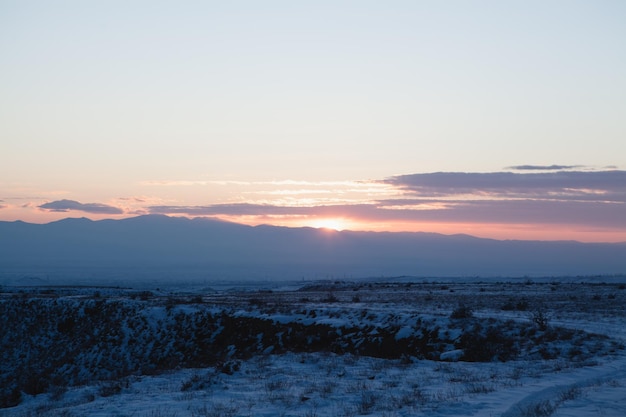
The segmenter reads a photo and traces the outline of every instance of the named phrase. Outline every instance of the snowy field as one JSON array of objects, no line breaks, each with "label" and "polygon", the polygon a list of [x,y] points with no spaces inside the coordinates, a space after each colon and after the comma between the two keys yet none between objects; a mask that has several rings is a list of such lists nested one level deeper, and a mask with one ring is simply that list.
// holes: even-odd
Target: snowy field
[{"label": "snowy field", "polygon": [[[98,378],[88,382],[48,385],[38,394],[23,393],[18,405],[0,410],[0,416],[131,416],[142,417],[209,416],[610,416],[626,416],[626,285],[618,282],[491,282],[475,283],[435,282],[364,283],[324,282],[294,290],[212,291],[208,289],[189,292],[156,291],[136,293],[131,290],[98,288],[4,288],[1,301],[5,305],[42,306],[64,312],[101,306],[123,309],[123,316],[136,314],[157,339],[169,320],[180,324],[189,317],[223,317],[207,337],[225,332],[226,317],[245,326],[264,324],[243,341],[232,335],[221,357],[209,366],[189,367],[182,357],[168,369],[135,370],[115,378]],[[134,345],[148,346],[147,342],[126,328],[111,345],[131,353]],[[66,360],[106,364],[96,349],[91,358],[79,353]],[[295,344],[294,332],[301,331],[309,344]],[[192,351],[173,343],[169,354]],[[198,322],[190,321],[184,331],[199,332]],[[9,353],[3,353],[3,373],[11,375],[6,365]],[[71,364],[56,363],[70,375]],[[15,352],[15,357],[30,357],[24,352]],[[124,319],[122,327],[135,323]]]}]

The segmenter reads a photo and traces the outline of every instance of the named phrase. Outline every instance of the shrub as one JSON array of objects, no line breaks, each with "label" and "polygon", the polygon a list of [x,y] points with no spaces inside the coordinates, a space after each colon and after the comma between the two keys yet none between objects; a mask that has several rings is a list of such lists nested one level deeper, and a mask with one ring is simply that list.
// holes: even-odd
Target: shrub
[{"label": "shrub", "polygon": [[5,408],[12,407],[16,406],[20,404],[22,400],[22,394],[20,390],[17,386],[13,385],[14,386],[9,386],[0,388],[0,408]]},{"label": "shrub", "polygon": [[573,386],[568,389],[564,391],[563,391],[559,394],[559,398],[560,402],[562,402],[574,400],[578,398],[582,395],[582,389],[577,386]]},{"label": "shrub", "polygon": [[100,386],[99,393],[101,397],[110,397],[117,394],[121,393],[122,389],[122,385],[121,382],[117,381],[113,381],[104,384]]},{"label": "shrub", "polygon": [[501,307],[502,310],[507,311],[511,311],[515,310],[520,311],[525,311],[529,308],[529,304],[527,300],[523,298],[516,302],[512,299],[511,299]]},{"label": "shrub", "polygon": [[357,404],[357,410],[359,414],[369,414],[375,406],[377,398],[374,393],[367,391],[363,392],[359,401]]},{"label": "shrub", "polygon": [[520,410],[520,415],[524,417],[547,417],[552,415],[556,410],[556,406],[553,405],[551,401],[547,400],[525,407]]},{"label": "shrub", "polygon": [[532,315],[531,319],[534,324],[540,329],[538,330],[545,331],[548,327],[549,319],[546,313],[542,310],[536,310]]},{"label": "shrub", "polygon": [[465,319],[473,317],[473,311],[471,307],[463,305],[460,305],[452,312],[450,317],[453,319]]},{"label": "shrub", "polygon": [[64,396],[67,391],[67,387],[63,386],[53,386],[50,390],[50,399],[53,401],[59,401]]},{"label": "shrub", "polygon": [[238,409],[237,405],[232,405],[220,403],[213,403],[209,408],[206,404],[202,407],[195,410],[191,415],[195,415],[205,417],[233,417],[237,415]]},{"label": "shrub", "polygon": [[248,303],[253,306],[260,307],[264,306],[267,304],[266,301],[260,298],[256,297],[253,297],[248,300]]},{"label": "shrub", "polygon": [[199,374],[195,373],[187,380],[182,382],[181,389],[182,392],[192,391],[207,390],[210,388],[213,383],[213,375],[209,374],[202,378]]},{"label": "shrub", "polygon": [[265,382],[265,391],[268,393],[286,388],[288,384],[287,383],[286,381],[282,380],[271,380]]},{"label": "shrub", "polygon": [[327,297],[322,300],[323,302],[332,303],[338,302],[340,300],[331,292],[329,292],[327,296]]},{"label": "shrub", "polygon": [[240,361],[236,360],[230,360],[225,362],[222,366],[220,371],[225,374],[230,375],[232,375],[240,369],[241,363]]},{"label": "shrub", "polygon": [[512,300],[510,300],[501,306],[501,310],[506,311],[512,311],[515,309],[515,305]]},{"label": "shrub", "polygon": [[515,357],[520,352],[513,338],[508,336],[496,327],[490,327],[485,332],[473,331],[465,332],[461,337],[456,347],[464,350],[463,360],[471,362],[487,362],[495,360],[506,361]]},{"label": "shrub", "polygon": [[194,374],[191,378],[183,382],[181,386],[181,391],[186,392],[184,391],[189,391],[193,389],[197,389],[195,387],[201,382],[201,378],[198,374]]}]

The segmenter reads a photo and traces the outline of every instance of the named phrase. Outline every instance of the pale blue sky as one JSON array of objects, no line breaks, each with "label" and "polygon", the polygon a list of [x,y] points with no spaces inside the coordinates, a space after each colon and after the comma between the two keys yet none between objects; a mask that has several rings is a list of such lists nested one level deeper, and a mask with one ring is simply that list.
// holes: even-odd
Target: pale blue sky
[{"label": "pale blue sky", "polygon": [[[292,180],[314,182],[381,180],[395,175],[434,172],[497,172],[514,165],[580,165],[597,169],[626,167],[626,2],[620,1],[219,1],[0,1],[0,189],[1,219],[17,216],[18,197],[34,205],[61,199],[112,205],[115,198],[138,198],[171,205],[204,205],[249,201],[252,185],[243,193],[214,186],[216,181],[266,182]],[[193,187],[145,185],[158,181],[198,181]]]}]

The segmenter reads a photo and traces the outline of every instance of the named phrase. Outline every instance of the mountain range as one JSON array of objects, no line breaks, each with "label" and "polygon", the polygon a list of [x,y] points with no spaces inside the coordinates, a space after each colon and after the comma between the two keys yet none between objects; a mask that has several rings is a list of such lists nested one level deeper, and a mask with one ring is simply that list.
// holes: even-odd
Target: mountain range
[{"label": "mountain range", "polygon": [[124,219],[94,221],[84,218],[70,218],[46,224],[34,224],[22,222],[0,222],[0,283],[33,282],[54,282],[79,281],[84,284],[120,283],[127,284],[135,280],[157,282],[179,281],[345,279],[402,276],[431,277],[491,277],[613,275],[626,273],[626,243],[584,243],[572,241],[533,241],[484,239],[465,235],[446,235],[427,233],[363,232],[268,226],[249,226],[203,218],[192,219],[154,215]]}]

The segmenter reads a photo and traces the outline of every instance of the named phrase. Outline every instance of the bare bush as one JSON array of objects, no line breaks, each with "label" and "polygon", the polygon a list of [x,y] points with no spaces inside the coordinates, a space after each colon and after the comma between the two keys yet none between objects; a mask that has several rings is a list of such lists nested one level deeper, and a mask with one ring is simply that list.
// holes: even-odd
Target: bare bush
[{"label": "bare bush", "polygon": [[360,414],[370,414],[374,407],[377,401],[377,398],[375,394],[369,391],[364,391],[361,395],[360,399],[357,404],[357,412]]},{"label": "bare bush", "polygon": [[461,304],[451,313],[450,318],[455,319],[463,319],[472,318],[473,316],[473,310],[471,307]]},{"label": "bare bush", "polygon": [[522,408],[520,408],[520,415],[523,417],[549,417],[555,412],[557,407],[549,400],[545,400]]},{"label": "bare bush", "polygon": [[236,405],[232,404],[215,403],[209,406],[205,405],[202,407],[192,411],[192,416],[196,417],[232,417],[236,416],[239,409]]},{"label": "bare bush", "polygon": [[122,383],[119,381],[111,381],[102,384],[99,389],[99,395],[102,397],[110,397],[121,393],[122,389]]},{"label": "bare bush", "polygon": [[539,309],[535,311],[534,311],[531,318],[532,322],[539,328],[539,330],[543,331],[547,330],[549,323],[549,317],[543,310]]}]

